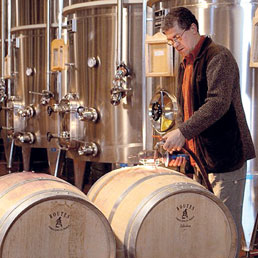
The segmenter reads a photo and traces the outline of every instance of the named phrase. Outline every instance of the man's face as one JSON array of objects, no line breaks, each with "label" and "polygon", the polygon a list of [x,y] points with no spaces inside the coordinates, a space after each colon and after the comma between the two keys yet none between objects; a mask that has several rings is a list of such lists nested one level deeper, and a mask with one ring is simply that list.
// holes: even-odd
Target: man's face
[{"label": "man's face", "polygon": [[195,29],[192,24],[189,30],[185,30],[180,28],[176,22],[173,27],[166,31],[165,31],[168,41],[172,42],[173,47],[183,56],[186,56],[194,49],[195,45],[195,32],[194,34]]}]

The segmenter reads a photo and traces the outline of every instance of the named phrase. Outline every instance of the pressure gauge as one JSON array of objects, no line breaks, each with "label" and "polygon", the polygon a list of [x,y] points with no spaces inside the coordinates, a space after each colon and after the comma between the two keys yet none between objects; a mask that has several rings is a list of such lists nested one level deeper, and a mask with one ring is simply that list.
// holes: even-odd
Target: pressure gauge
[{"label": "pressure gauge", "polygon": [[91,68],[97,67],[99,64],[99,58],[97,57],[98,58],[93,57],[89,57],[91,58],[88,58],[88,62],[86,63],[88,63],[88,67]]},{"label": "pressure gauge", "polygon": [[28,76],[32,76],[34,72],[33,68],[29,67],[27,67],[26,70],[26,75]]}]

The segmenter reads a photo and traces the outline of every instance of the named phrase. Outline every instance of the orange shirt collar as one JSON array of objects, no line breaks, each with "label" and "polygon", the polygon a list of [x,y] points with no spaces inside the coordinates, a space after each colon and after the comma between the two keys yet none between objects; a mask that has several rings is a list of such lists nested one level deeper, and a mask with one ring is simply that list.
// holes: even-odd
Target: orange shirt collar
[{"label": "orange shirt collar", "polygon": [[184,65],[191,63],[193,63],[195,59],[198,55],[202,46],[203,43],[206,37],[205,36],[201,36],[200,39],[195,47],[189,54],[189,55],[184,57],[183,62]]}]

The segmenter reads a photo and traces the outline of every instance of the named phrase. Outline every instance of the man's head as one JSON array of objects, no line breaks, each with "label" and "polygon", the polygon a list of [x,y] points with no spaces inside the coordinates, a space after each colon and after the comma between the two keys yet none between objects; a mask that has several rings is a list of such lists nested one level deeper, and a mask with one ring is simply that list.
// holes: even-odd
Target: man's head
[{"label": "man's head", "polygon": [[198,42],[200,38],[198,21],[195,17],[191,12],[191,11],[186,8],[182,7],[177,8],[173,9],[166,15],[163,27],[162,28],[163,32],[165,33],[167,37],[169,42],[178,50],[181,55],[185,56],[189,54],[194,48]]}]

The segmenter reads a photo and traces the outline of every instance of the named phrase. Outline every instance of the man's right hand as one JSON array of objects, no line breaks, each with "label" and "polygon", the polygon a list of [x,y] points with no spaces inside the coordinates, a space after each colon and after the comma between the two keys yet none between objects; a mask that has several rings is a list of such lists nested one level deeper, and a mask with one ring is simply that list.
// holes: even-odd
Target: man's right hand
[{"label": "man's right hand", "polygon": [[167,133],[167,134],[162,137],[163,140],[165,140],[165,142],[163,146],[163,149],[167,151],[172,154],[174,150],[175,151],[180,151],[181,149],[185,144],[186,139],[185,138],[179,129],[176,129],[172,131]]}]

